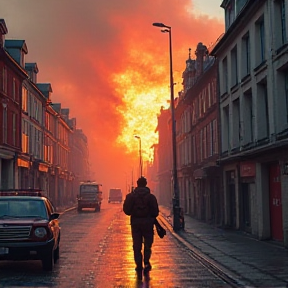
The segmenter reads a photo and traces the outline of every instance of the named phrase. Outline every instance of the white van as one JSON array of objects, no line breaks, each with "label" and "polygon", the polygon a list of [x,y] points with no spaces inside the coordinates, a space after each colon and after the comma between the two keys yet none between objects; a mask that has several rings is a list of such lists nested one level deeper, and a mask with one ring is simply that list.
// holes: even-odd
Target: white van
[{"label": "white van", "polygon": [[112,203],[114,202],[121,203],[123,199],[122,190],[119,188],[113,188],[109,190],[108,203]]}]

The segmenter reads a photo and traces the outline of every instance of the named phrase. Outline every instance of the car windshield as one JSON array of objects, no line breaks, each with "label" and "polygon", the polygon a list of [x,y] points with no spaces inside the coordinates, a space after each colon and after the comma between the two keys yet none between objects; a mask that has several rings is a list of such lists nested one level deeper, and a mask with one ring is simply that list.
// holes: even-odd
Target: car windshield
[{"label": "car windshield", "polygon": [[47,215],[45,206],[43,202],[44,201],[34,200],[10,199],[0,199],[0,218],[6,217],[10,217],[14,218],[21,217],[21,218],[26,217],[37,217],[47,219]]}]

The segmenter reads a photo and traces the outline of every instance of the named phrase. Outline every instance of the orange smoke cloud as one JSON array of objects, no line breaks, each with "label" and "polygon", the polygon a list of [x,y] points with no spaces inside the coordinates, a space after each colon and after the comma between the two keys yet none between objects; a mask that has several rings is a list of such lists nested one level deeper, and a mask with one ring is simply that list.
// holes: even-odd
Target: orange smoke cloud
[{"label": "orange smoke cloud", "polygon": [[216,19],[195,15],[191,12],[192,0],[148,0],[144,1],[118,0],[103,1],[87,0],[83,1],[59,0],[40,1],[36,0],[25,1],[19,0],[0,0],[0,17],[5,19],[9,32],[6,39],[25,39],[28,47],[27,62],[37,62],[39,69],[38,82],[51,82],[53,91],[52,101],[70,109],[70,117],[77,117],[77,127],[83,129],[89,141],[91,167],[95,172],[96,180],[103,183],[107,190],[113,186],[123,187],[131,182],[131,171],[135,170],[135,181],[137,174],[139,144],[134,135],[140,135],[142,142],[143,159],[149,159],[151,145],[158,142],[158,135],[154,133],[157,123],[157,114],[162,106],[168,107],[170,98],[169,77],[169,49],[168,34],[164,34],[156,27],[151,26],[153,22],[162,22],[172,27],[173,65],[175,88],[175,96],[182,88],[182,75],[190,46],[194,51],[198,42],[202,42],[207,46],[213,43],[224,30],[223,23]]}]

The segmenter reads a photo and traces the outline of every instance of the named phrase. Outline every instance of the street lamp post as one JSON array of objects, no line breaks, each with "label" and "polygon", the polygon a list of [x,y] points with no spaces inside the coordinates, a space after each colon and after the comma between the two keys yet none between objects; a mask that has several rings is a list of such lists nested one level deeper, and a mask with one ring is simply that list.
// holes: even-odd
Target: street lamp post
[{"label": "street lamp post", "polygon": [[175,118],[174,95],[174,82],[173,78],[172,57],[172,41],[171,32],[172,28],[162,23],[153,23],[153,26],[164,28],[161,32],[168,32],[169,34],[169,44],[170,66],[170,88],[171,104],[170,102],[171,110],[172,133],[172,141],[173,163],[173,200],[173,230],[175,231],[179,231],[181,227],[180,222],[180,213],[179,190],[179,186],[177,172],[177,166],[176,143],[176,133]]},{"label": "street lamp post", "polygon": [[142,175],[142,156],[141,141],[141,137],[137,135],[135,135],[133,136],[139,140],[139,151],[140,165],[140,178]]}]

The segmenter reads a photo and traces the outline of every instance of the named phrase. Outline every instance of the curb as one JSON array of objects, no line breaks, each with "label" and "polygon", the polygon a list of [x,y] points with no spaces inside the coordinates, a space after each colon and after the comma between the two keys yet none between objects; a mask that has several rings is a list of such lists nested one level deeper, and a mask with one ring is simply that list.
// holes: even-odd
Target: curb
[{"label": "curb", "polygon": [[221,263],[217,262],[209,257],[198,249],[196,248],[190,243],[184,239],[173,230],[173,225],[169,221],[167,218],[169,218],[172,216],[167,216],[162,212],[160,211],[161,215],[159,215],[159,218],[162,223],[178,241],[188,249],[189,249],[191,253],[193,258],[196,259],[201,262],[204,266],[210,270],[213,270],[212,273],[217,273],[221,278],[226,280],[227,281],[232,285],[237,285],[233,287],[243,287],[248,284],[246,283],[245,283],[238,278],[242,276],[240,276],[232,272],[222,265]]}]

